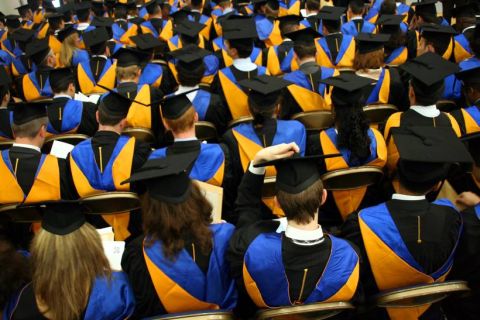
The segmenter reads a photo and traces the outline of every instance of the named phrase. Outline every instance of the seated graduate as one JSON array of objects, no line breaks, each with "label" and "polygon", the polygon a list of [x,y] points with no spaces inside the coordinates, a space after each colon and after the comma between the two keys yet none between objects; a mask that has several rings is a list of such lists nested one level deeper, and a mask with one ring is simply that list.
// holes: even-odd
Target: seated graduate
[{"label": "seated graduate", "polygon": [[21,17],[17,15],[7,15],[5,18],[5,24],[7,27],[7,32],[5,32],[0,40],[1,42],[1,50],[5,51],[14,57],[20,54],[21,52],[12,36],[15,31],[21,28],[21,24],[19,18]]},{"label": "seated graduate", "polygon": [[331,106],[330,96],[326,85],[322,83],[322,80],[333,76],[338,75],[338,71],[333,68],[324,67],[318,64],[315,59],[316,52],[315,43],[315,38],[319,36],[317,32],[310,28],[305,28],[286,34],[294,41],[293,51],[297,62],[299,66],[298,70],[289,73],[284,75],[283,79],[292,83],[288,88],[288,92],[285,96],[285,102],[282,106],[280,117],[283,119],[288,119],[296,113],[318,110],[330,110]]},{"label": "seated graduate", "polygon": [[408,26],[403,22],[403,16],[399,15],[382,15],[377,21],[377,25],[379,33],[388,34],[390,35],[390,39],[384,44],[384,61],[386,65],[393,67],[399,66],[407,61],[416,57],[417,49],[416,45],[417,41],[415,32],[411,30],[408,30]]},{"label": "seated graduate", "polygon": [[[450,201],[443,199],[430,203],[426,199],[426,194],[439,188],[453,163],[471,163],[471,157],[465,147],[455,135],[451,128],[412,127],[396,129],[394,135],[400,154],[397,170],[400,182],[399,188],[389,201],[369,208],[363,209],[357,214],[351,214],[342,228],[342,236],[353,242],[361,249],[366,266],[362,270],[361,280],[367,295],[372,295],[379,291],[385,291],[410,286],[444,281],[454,261],[455,251],[459,242],[462,228],[462,217]],[[423,319],[441,319],[440,309],[427,306],[412,308],[386,308],[391,319],[418,319],[421,315]],[[384,313],[383,309],[378,313]]]},{"label": "seated graduate", "polygon": [[350,0],[348,6],[347,12],[347,16],[348,22],[342,25],[341,30],[342,34],[347,35],[356,36],[360,33],[375,33],[376,29],[375,25],[371,23],[364,19],[366,12],[366,6],[364,0]]},{"label": "seated graduate", "polygon": [[[73,182],[79,195],[83,197],[107,191],[130,191],[132,187],[128,184],[120,185],[122,181],[130,177],[133,172],[141,167],[147,159],[150,152],[149,145],[133,138],[121,134],[126,125],[126,117],[128,113],[131,101],[125,97],[115,92],[110,92],[103,96],[100,100],[96,117],[99,124],[99,128],[92,138],[79,143],[71,152],[69,160]],[[137,236],[141,231],[140,213],[136,211],[132,214],[126,213],[99,217],[95,215],[89,216],[89,221],[98,229],[109,225],[113,227],[116,239],[121,241],[133,236]]]},{"label": "seated graduate", "polygon": [[122,268],[128,274],[135,293],[136,303],[135,317],[141,318],[160,314],[212,309],[232,310],[236,306],[237,296],[234,280],[230,276],[230,269],[225,257],[229,241],[234,231],[234,227],[227,223],[212,224],[211,212],[212,208],[195,182],[191,181],[185,171],[195,159],[195,155],[183,153],[181,154],[170,154],[165,158],[151,160],[127,181],[131,183],[143,183],[147,190],[142,202],[143,222],[145,235],[138,238],[127,246],[122,258]]},{"label": "seated graduate", "polygon": [[213,37],[210,39],[212,40],[216,37],[221,37],[223,32],[220,22],[225,18],[231,15],[234,15],[238,13],[236,9],[234,8],[233,1],[229,0],[219,0],[216,7],[212,11],[210,15],[213,19],[212,26],[213,29],[212,32]]},{"label": "seated graduate", "polygon": [[419,29],[422,25],[426,24],[431,23],[444,26],[450,26],[447,20],[441,16],[438,16],[436,6],[437,0],[420,0],[410,4],[415,10],[411,20],[410,21],[410,29],[414,30]]},{"label": "seated graduate", "polygon": [[113,272],[104,253],[100,237],[95,229],[87,223],[81,207],[77,202],[51,202],[45,204],[44,208],[37,208],[43,211],[42,228],[35,236],[30,249],[33,274],[32,281],[25,286],[17,297],[11,300],[4,316],[8,319],[118,319],[127,319],[133,314],[135,303],[133,292],[128,282],[127,276],[122,272]]},{"label": "seated graduate", "polygon": [[77,66],[81,62],[89,62],[89,56],[87,51],[83,50],[81,44],[80,32],[70,25],[64,27],[64,29],[60,30],[57,36],[58,40],[62,43],[59,55],[59,65],[63,67],[73,67]]},{"label": "seated graduate", "polygon": [[[342,74],[342,75],[324,80],[324,82],[332,86],[332,102],[334,110],[334,126],[321,132],[309,136],[307,142],[307,155],[314,155],[342,153],[342,157],[322,159],[318,163],[320,172],[324,173],[330,171],[365,165],[383,168],[387,160],[387,149],[382,134],[375,129],[369,127],[369,122],[362,109],[362,102],[365,96],[366,90],[371,84],[373,80],[351,74]],[[369,205],[376,204],[374,200],[379,197],[379,192],[370,188],[360,188],[355,190],[341,191],[332,191],[332,195],[322,207],[320,215],[320,222],[324,225],[330,224],[337,225],[342,223],[352,212]]]},{"label": "seated graduate", "polygon": [[77,3],[74,7],[74,11],[77,19],[77,23],[75,23],[74,28],[79,31],[80,36],[82,34],[81,33],[90,31],[94,29],[94,27],[90,25],[91,19],[91,11],[92,3],[90,2],[79,2],[81,3]]},{"label": "seated graduate", "polygon": [[212,32],[214,31],[212,27],[213,19],[209,15],[209,13],[203,14],[203,7],[205,2],[202,0],[190,0],[187,2],[190,9],[189,17],[194,21],[205,25],[205,28],[201,30],[200,34],[209,42],[212,38]]},{"label": "seated graduate", "polygon": [[280,5],[278,1],[270,0],[253,0],[252,3],[254,7],[254,20],[256,25],[256,29],[258,33],[258,40],[260,40],[263,46],[268,47],[276,45],[279,45],[282,41],[279,28],[278,21],[274,20],[279,17],[279,9]]},{"label": "seated graduate", "polygon": [[480,12],[480,8],[476,2],[470,1],[471,2],[466,2],[462,5],[457,5],[454,13],[456,19],[455,28],[460,34],[454,36],[454,58],[455,62],[459,63],[462,61],[472,57],[474,54],[470,45],[470,42],[474,35],[476,23],[476,14]]},{"label": "seated graduate", "polygon": [[107,92],[108,89],[114,89],[116,82],[116,64],[111,57],[110,50],[108,46],[109,34],[106,28],[102,27],[83,34],[83,40],[89,53],[89,61],[80,62],[76,69],[77,82],[79,86],[79,90],[84,94],[88,95],[97,93],[99,94]]},{"label": "seated graduate", "polygon": [[320,11],[318,16],[321,20],[322,24],[322,33],[324,37],[315,40],[315,44],[317,51],[316,60],[319,65],[327,67],[341,69],[345,68],[350,69],[352,68],[356,49],[356,44],[353,36],[343,34],[340,30],[342,17],[345,11],[344,8],[330,7],[324,6]]},{"label": "seated graduate", "polygon": [[458,71],[458,66],[442,58],[438,55],[433,53],[426,53],[400,66],[400,69],[412,76],[409,85],[408,94],[410,102],[410,108],[404,112],[399,112],[395,113],[388,118],[383,134],[388,147],[388,161],[387,166],[391,172],[395,170],[398,159],[398,152],[396,149],[394,139],[391,138],[391,127],[398,127],[422,126],[433,127],[451,127],[459,137],[461,135],[459,125],[452,116],[437,109],[436,102],[440,100],[444,90],[444,79],[445,77]]},{"label": "seated graduate", "polygon": [[117,42],[126,45],[134,45],[130,38],[131,37],[137,35],[140,29],[138,25],[128,21],[128,1],[124,2],[117,1],[114,5],[114,9],[113,16],[115,19],[114,23],[112,26],[113,35],[113,39]]},{"label": "seated graduate", "polygon": [[375,81],[370,92],[363,101],[364,105],[379,103],[383,103],[392,104],[402,109],[408,107],[407,93],[406,93],[399,73],[396,68],[389,68],[385,66],[384,55],[384,45],[389,39],[391,35],[383,34],[375,34],[359,33],[356,38],[357,44],[357,50],[355,54],[354,65],[355,73],[359,76],[371,79]]},{"label": "seated graduate", "polygon": [[59,12],[55,13],[48,13],[46,16],[47,23],[46,21],[45,26],[47,29],[43,38],[41,35],[42,31],[40,30],[37,36],[40,39],[47,38],[49,41],[49,46],[51,47],[55,54],[59,54],[61,48],[61,44],[58,40],[56,36],[60,30],[64,28],[66,24],[64,20],[65,19],[63,14]]},{"label": "seated graduate", "polygon": [[16,43],[18,47],[21,51],[17,56],[11,58],[11,72],[13,77],[18,77],[31,72],[34,71],[35,67],[31,60],[27,56],[25,52],[27,44],[35,39],[35,32],[31,30],[21,28],[17,30],[12,34],[12,38]]},{"label": "seated graduate", "polygon": [[21,22],[22,28],[28,29],[32,29],[34,24],[33,21],[33,12],[30,4],[21,4],[20,6],[15,8],[18,12],[21,18]]},{"label": "seated graduate", "polygon": [[[305,1],[305,13],[302,12],[301,15],[303,18],[303,20],[301,20],[300,24],[306,27],[309,27],[313,29],[321,34],[322,33],[320,19],[318,16],[320,9],[320,4],[318,1],[312,0],[309,0]],[[322,9],[325,7],[323,5]]]},{"label": "seated graduate", "polygon": [[[322,228],[318,223],[318,210],[325,201],[327,194],[323,187],[316,161],[329,155],[302,158],[294,156],[301,149],[294,143],[273,146],[260,150],[255,156],[241,182],[236,203],[236,210],[239,216],[236,232],[231,239],[227,257],[230,263],[232,275],[237,281],[241,297],[245,290],[257,308],[268,308],[322,302],[348,301],[352,299],[356,292],[359,276],[359,256],[347,241],[323,233]],[[277,194],[275,200],[285,213],[286,219],[262,221],[260,208],[262,187],[267,165],[275,165],[277,172]],[[251,310],[247,305],[241,305],[241,312],[246,313]]]},{"label": "seated graduate", "polygon": [[175,65],[171,64],[170,68],[176,72],[176,78],[179,84],[178,89],[173,93],[176,95],[189,92],[187,96],[190,100],[198,115],[198,121],[207,121],[213,123],[220,135],[224,133],[228,123],[231,119],[230,113],[218,94],[212,93],[199,87],[207,71],[207,64],[205,60],[211,53],[194,45],[188,45],[183,48],[169,53],[169,55],[175,59]]},{"label": "seated graduate", "polygon": [[182,48],[185,45],[190,43],[195,44],[204,49],[210,49],[210,44],[200,32],[205,29],[205,25],[199,22],[191,21],[187,18],[185,18],[176,23],[173,30],[176,34],[167,40],[169,50],[172,51]]},{"label": "seated graduate", "polygon": [[70,68],[59,68],[51,71],[49,75],[49,80],[54,96],[52,101],[47,107],[47,112],[49,123],[47,128],[47,132],[52,135],[66,133],[75,133],[84,134],[92,137],[98,129],[98,124],[95,115],[98,107],[93,103],[79,101],[74,99],[76,90],[74,76]]},{"label": "seated graduate", "polygon": [[14,140],[12,129],[13,115],[12,107],[10,105],[11,96],[10,89],[11,79],[7,72],[4,68],[0,68],[0,141],[9,140]]},{"label": "seated graduate", "polygon": [[219,94],[229,110],[233,120],[250,115],[248,107],[247,97],[247,93],[242,90],[239,85],[239,81],[267,74],[268,72],[265,67],[258,66],[252,62],[250,56],[254,46],[254,41],[257,37],[257,32],[254,19],[231,20],[229,19],[223,22],[223,36],[228,55],[233,59],[233,64],[220,70],[216,76],[212,84],[211,91]]},{"label": "seated graduate", "polygon": [[26,48],[26,55],[36,65],[37,69],[16,79],[16,85],[18,97],[25,101],[30,101],[49,98],[53,96],[50,84],[49,85],[48,77],[50,70],[57,66],[57,59],[50,47],[47,39],[42,40],[35,40],[29,43]]},{"label": "seated graduate", "polygon": [[148,33],[152,34],[155,38],[160,39],[160,34],[165,26],[168,20],[162,19],[162,10],[160,6],[159,1],[155,0],[150,0],[145,3],[145,7],[148,14],[148,20],[142,23],[140,26],[143,34],[148,34]]},{"label": "seated graduate", "polygon": [[456,76],[462,83],[463,94],[467,102],[466,107],[458,110],[452,111],[451,114],[455,119],[459,125],[462,135],[471,134],[480,131],[480,65],[469,69],[465,69],[456,74]]}]

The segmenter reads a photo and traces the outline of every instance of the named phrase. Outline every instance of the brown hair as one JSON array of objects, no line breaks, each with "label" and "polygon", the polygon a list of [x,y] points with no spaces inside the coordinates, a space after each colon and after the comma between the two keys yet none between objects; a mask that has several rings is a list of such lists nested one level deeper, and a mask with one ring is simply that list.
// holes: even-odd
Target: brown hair
[{"label": "brown hair", "polygon": [[191,236],[193,241],[199,244],[202,253],[208,254],[212,247],[212,233],[208,226],[212,221],[211,216],[212,206],[204,196],[196,183],[192,182],[190,194],[187,200],[181,203],[175,204],[160,201],[153,198],[147,192],[142,200],[143,226],[145,233],[150,236],[149,241],[145,242],[147,246],[151,246],[154,241],[161,240],[163,247],[164,255],[170,259],[175,261],[175,257],[184,247],[185,243],[184,239],[187,235]]},{"label": "brown hair", "polygon": [[183,115],[176,119],[168,119],[164,118],[165,123],[168,127],[173,133],[178,133],[183,132],[189,129],[195,125],[195,112],[196,112],[193,106],[188,109],[187,110]]},{"label": "brown hair", "polygon": [[356,54],[354,59],[353,66],[355,70],[378,69],[384,65],[384,53],[382,49],[381,49],[366,53],[361,53],[357,50]]},{"label": "brown hair", "polygon": [[12,131],[15,137],[28,138],[35,138],[40,130],[42,126],[47,126],[48,122],[48,118],[46,117],[41,117],[43,118],[38,118],[28,122],[20,125],[12,124]]},{"label": "brown hair", "polygon": [[140,68],[139,66],[133,65],[132,66],[124,67],[119,67],[117,66],[116,70],[117,80],[119,81],[124,79],[128,79],[135,78]]},{"label": "brown hair", "polygon": [[113,114],[109,112],[107,108],[103,102],[101,102],[98,107],[98,121],[101,125],[110,126],[114,126],[121,122],[126,116],[117,114]]},{"label": "brown hair", "polygon": [[82,227],[67,235],[60,236],[41,229],[39,233],[34,237],[31,247],[33,275],[33,286],[35,295],[41,306],[46,308],[45,312],[50,319],[76,319],[80,318],[88,302],[91,290],[98,276],[111,277],[111,270],[103,249],[99,234],[90,224],[86,223]]},{"label": "brown hair", "polygon": [[74,33],[63,40],[61,47],[59,61],[64,67],[70,67],[71,65],[73,56],[78,49],[76,45],[77,40],[78,42],[79,36],[77,33]]},{"label": "brown hair", "polygon": [[322,181],[320,179],[305,190],[297,194],[292,194],[279,190],[278,191],[276,197],[288,220],[292,220],[300,224],[308,224],[313,219],[315,214],[322,203],[323,187]]}]

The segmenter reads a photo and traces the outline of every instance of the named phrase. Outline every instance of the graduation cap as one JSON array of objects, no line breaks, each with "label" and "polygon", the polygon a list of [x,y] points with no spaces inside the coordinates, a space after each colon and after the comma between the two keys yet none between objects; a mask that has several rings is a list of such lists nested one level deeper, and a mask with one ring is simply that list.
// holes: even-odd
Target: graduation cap
[{"label": "graduation cap", "polygon": [[280,78],[266,75],[258,76],[251,79],[245,79],[239,82],[241,86],[249,89],[248,98],[254,101],[255,104],[260,107],[271,108],[273,104],[277,102],[279,97],[281,93],[281,90],[291,84],[291,82],[284,80]]},{"label": "graduation cap", "polygon": [[422,25],[420,30],[421,32],[421,36],[425,38],[429,41],[441,44],[448,44],[452,36],[453,36],[457,33],[454,28],[450,26],[446,26],[430,23]]},{"label": "graduation cap", "polygon": [[203,58],[211,54],[211,52],[190,43],[189,45],[171,52],[168,55],[177,60],[177,64],[178,63],[184,64],[187,69],[195,69],[198,64],[203,62]]},{"label": "graduation cap", "polygon": [[339,75],[322,80],[321,82],[333,87],[332,96],[332,100],[334,107],[351,106],[358,106],[364,94],[364,88],[369,86],[375,82],[373,79],[362,77],[352,73],[343,73]]},{"label": "graduation cap", "polygon": [[99,27],[91,31],[83,33],[82,37],[86,47],[90,48],[101,45],[105,44],[110,38],[109,34],[106,28],[102,27]]},{"label": "graduation cap", "polygon": [[18,103],[13,105],[13,123],[16,125],[21,125],[40,118],[47,117],[46,104],[47,106],[48,102],[43,101],[41,102],[24,102]]},{"label": "graduation cap", "polygon": [[285,25],[297,25],[304,19],[300,16],[298,15],[288,14],[290,15],[286,15],[276,18],[276,20],[278,20],[281,28]]},{"label": "graduation cap", "polygon": [[109,90],[109,92],[105,94],[101,97],[99,106],[104,107],[107,112],[112,115],[117,116],[124,118],[127,116],[130,107],[133,102],[125,96],[113,90]]},{"label": "graduation cap", "polygon": [[68,37],[75,33],[79,34],[79,31],[72,25],[68,25],[66,26],[58,32],[57,37],[60,42],[62,42]]},{"label": "graduation cap", "polygon": [[436,4],[439,0],[420,0],[422,1],[415,2],[410,4],[410,6],[415,7],[415,12],[418,16],[423,14],[432,16],[436,16],[437,15]]},{"label": "graduation cap", "polygon": [[395,33],[400,29],[400,25],[403,21],[404,17],[403,15],[394,15],[382,14],[377,20],[376,24],[382,27],[381,28],[382,33]]},{"label": "graduation cap", "polygon": [[43,213],[42,224],[43,229],[51,233],[62,236],[67,235],[77,230],[86,223],[85,215],[83,214],[88,210],[77,200],[61,200],[59,201],[54,201],[36,204]]},{"label": "graduation cap", "polygon": [[16,29],[20,27],[21,26],[20,17],[19,15],[9,15],[5,16],[5,23],[8,28],[12,29]]},{"label": "graduation cap", "polygon": [[71,69],[69,68],[58,68],[50,71],[49,76],[49,80],[52,88],[57,88],[62,85],[60,84],[67,83],[73,83],[75,80],[74,75]]},{"label": "graduation cap", "polygon": [[393,138],[400,156],[397,169],[400,177],[412,183],[435,183],[445,178],[449,168],[449,164],[457,163],[468,164],[473,163],[472,158],[467,149],[457,137],[451,127],[402,127],[392,129]]},{"label": "graduation cap", "polygon": [[328,158],[342,156],[338,154],[320,155],[300,157],[297,153],[294,156],[270,161],[255,165],[255,167],[264,167],[274,165],[277,171],[276,182],[276,186],[277,190],[281,190],[290,194],[297,194],[307,189],[321,178],[318,168],[318,160]]},{"label": "graduation cap", "polygon": [[0,68],[0,86],[4,87],[6,86],[8,87],[11,83],[12,81],[10,77],[5,68]]},{"label": "graduation cap", "polygon": [[239,18],[239,16],[235,16],[223,21],[222,26],[223,34],[223,38],[227,40],[255,39],[258,37],[257,32],[256,25],[254,19],[250,17],[245,17]]},{"label": "graduation cap", "polygon": [[117,66],[120,67],[127,67],[137,65],[135,66],[140,66],[142,62],[146,57],[147,55],[143,52],[139,50],[131,48],[121,48],[116,52],[114,53],[113,58],[117,59]]},{"label": "graduation cap", "polygon": [[160,40],[152,35],[151,33],[146,33],[148,34],[141,34],[134,36],[130,37],[130,38],[135,44],[138,49],[144,51],[151,53],[150,52],[157,48],[163,48],[165,47],[165,43]]},{"label": "graduation cap", "polygon": [[463,69],[459,72],[456,75],[457,78],[467,85],[475,85],[480,84],[480,66],[474,66],[476,67],[465,69]]},{"label": "graduation cap", "polygon": [[0,20],[3,21],[4,21],[4,20],[6,16],[3,12],[0,11]]},{"label": "graduation cap", "polygon": [[453,10],[453,16],[457,18],[464,17],[469,17],[474,18],[476,14],[478,11],[478,4],[473,2],[465,2],[467,3],[460,4],[456,4],[455,8]]},{"label": "graduation cap", "polygon": [[128,20],[132,23],[139,26],[140,25],[144,22],[146,21],[146,20],[140,17],[134,17]]},{"label": "graduation cap", "polygon": [[86,1],[78,3],[74,6],[74,10],[77,15],[81,15],[87,12],[91,9],[92,5],[91,2]]},{"label": "graduation cap", "polygon": [[183,115],[189,108],[193,106],[187,95],[187,94],[197,90],[197,89],[179,94],[174,94],[166,96],[163,100],[161,104],[161,111],[162,117],[166,119],[173,120],[177,119]]},{"label": "graduation cap", "polygon": [[35,38],[35,31],[27,29],[21,28],[17,30],[15,30],[12,34],[13,41],[14,40],[18,42],[25,43],[26,43],[30,41],[34,38]]},{"label": "graduation cap", "polygon": [[53,12],[51,13],[47,13],[45,16],[46,19],[50,22],[54,22],[62,20],[64,17],[65,16],[61,13],[59,12]]},{"label": "graduation cap", "polygon": [[99,28],[103,27],[106,28],[111,28],[114,23],[114,20],[111,18],[105,17],[101,17],[95,16],[92,20],[90,24],[92,26]]},{"label": "graduation cap", "polygon": [[170,14],[170,16],[173,20],[174,24],[176,24],[180,22],[185,20],[189,20],[190,11],[189,9],[184,7],[184,8],[181,9]]},{"label": "graduation cap", "polygon": [[31,8],[29,4],[23,4],[25,5],[20,5],[20,6],[15,8],[19,13],[22,16],[24,16],[29,9],[31,9]]},{"label": "graduation cap", "polygon": [[187,20],[183,20],[175,25],[174,30],[177,33],[187,36],[191,38],[196,38],[202,29],[203,30],[206,26],[203,24],[198,22]]},{"label": "graduation cap", "polygon": [[48,39],[44,39],[40,40],[34,40],[26,45],[26,55],[31,58],[34,62],[34,63],[38,65],[42,63],[45,58],[47,57],[51,50]]},{"label": "graduation cap", "polygon": [[306,28],[298,30],[291,32],[285,35],[285,36],[294,41],[295,45],[299,45],[312,46],[314,45],[314,39],[315,39],[321,36],[318,32],[311,28]]},{"label": "graduation cap", "polygon": [[144,183],[150,196],[155,199],[169,203],[176,204],[184,202],[190,194],[191,186],[191,180],[186,171],[198,156],[198,152],[183,153],[168,154],[167,157],[149,160],[128,179],[120,184],[131,183]]},{"label": "graduation cap", "polygon": [[156,6],[158,6],[158,1],[156,0],[150,0],[145,3],[145,7],[147,11],[149,14],[153,14],[155,11]]},{"label": "graduation cap", "polygon": [[390,40],[390,34],[381,34],[363,33],[359,33],[355,38],[357,42],[357,49],[359,53],[363,54],[375,51],[383,48],[384,44]]},{"label": "graduation cap", "polygon": [[329,22],[340,23],[340,18],[344,15],[346,11],[346,7],[327,6],[323,6],[319,11],[316,18],[320,19],[325,22]]}]

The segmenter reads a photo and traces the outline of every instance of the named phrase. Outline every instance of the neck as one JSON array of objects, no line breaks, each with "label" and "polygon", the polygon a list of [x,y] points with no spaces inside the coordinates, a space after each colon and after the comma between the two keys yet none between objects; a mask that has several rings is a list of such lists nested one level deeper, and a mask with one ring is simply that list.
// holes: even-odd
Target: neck
[{"label": "neck", "polygon": [[107,131],[114,132],[120,134],[121,134],[123,130],[122,129],[119,125],[113,126],[99,124],[98,132],[99,131]]},{"label": "neck", "polygon": [[399,183],[398,192],[400,194],[410,196],[421,196],[426,195],[422,193],[418,193],[412,192],[408,190],[400,184]]},{"label": "neck", "polygon": [[127,83],[131,82],[138,83],[138,79],[136,76],[136,78],[120,79],[119,82],[122,83]]},{"label": "neck", "polygon": [[309,62],[316,62],[316,61],[315,57],[306,57],[302,59],[299,59],[299,65],[302,65]]},{"label": "neck", "polygon": [[34,138],[20,137],[16,137],[15,139],[15,143],[21,144],[25,144],[35,146],[39,148],[42,148],[43,144],[42,140],[38,138]]},{"label": "neck", "polygon": [[54,94],[55,96],[59,95],[63,95],[70,96],[72,99],[74,96],[74,94],[72,94],[69,92],[58,92]]},{"label": "neck", "polygon": [[289,225],[295,228],[302,230],[310,231],[315,230],[318,228],[318,213],[315,213],[314,217],[311,221],[306,224],[300,224],[293,220],[288,220],[288,225]]},{"label": "neck", "polygon": [[195,131],[195,127],[193,127],[188,130],[183,132],[175,133],[172,132],[173,134],[174,139],[182,139],[195,138],[196,136]]}]

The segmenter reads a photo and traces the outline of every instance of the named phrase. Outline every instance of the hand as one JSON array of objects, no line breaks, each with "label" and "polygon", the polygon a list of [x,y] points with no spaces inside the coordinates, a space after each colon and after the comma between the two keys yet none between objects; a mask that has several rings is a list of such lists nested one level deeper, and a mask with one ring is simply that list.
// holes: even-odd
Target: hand
[{"label": "hand", "polygon": [[268,147],[261,150],[256,154],[253,160],[254,165],[268,161],[285,158],[291,157],[296,153],[300,152],[298,145],[294,142],[288,144],[284,143]]},{"label": "hand", "polygon": [[456,200],[456,204],[462,207],[473,207],[480,203],[480,197],[475,194],[476,193],[468,192],[463,192],[458,196]]}]

